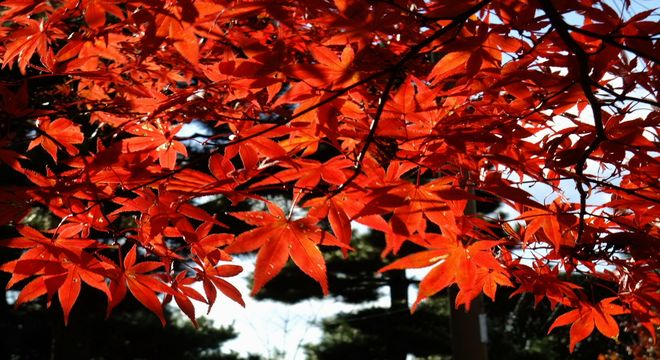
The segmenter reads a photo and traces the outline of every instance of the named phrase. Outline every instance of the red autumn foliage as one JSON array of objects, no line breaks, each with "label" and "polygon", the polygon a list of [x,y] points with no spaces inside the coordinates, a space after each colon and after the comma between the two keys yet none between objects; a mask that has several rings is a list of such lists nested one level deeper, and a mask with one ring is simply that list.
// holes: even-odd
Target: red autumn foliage
[{"label": "red autumn foliage", "polygon": [[[408,241],[422,250],[404,257],[381,270],[433,267],[420,284],[418,302],[454,284],[460,289],[456,305],[466,305],[482,292],[493,299],[500,285],[568,309],[551,327],[570,325],[571,349],[595,329],[615,339],[619,332],[616,316],[625,314],[644,326],[653,338],[660,321],[660,231],[658,73],[657,10],[641,10],[630,3],[594,0],[462,1],[381,0],[229,1],[194,0],[6,1],[0,5],[1,106],[0,111],[0,167],[5,183],[0,191],[0,224],[15,227],[16,236],[0,241],[1,246],[22,249],[20,257],[0,267],[13,275],[8,286],[19,289],[18,305],[46,294],[49,302],[56,293],[67,320],[84,283],[107,293],[109,312],[129,293],[163,320],[162,305],[172,300],[195,322],[193,299],[213,306],[218,291],[242,304],[241,294],[225,279],[240,273],[230,254],[257,251],[254,292],[278,274],[289,258],[327,293],[329,285],[321,249],[328,245],[349,253],[353,221],[386,234],[386,253],[396,253]],[[488,193],[520,215],[511,221],[465,212],[469,200],[489,200]],[[561,274],[578,272],[610,290],[611,296],[602,300]],[[34,209],[46,210],[58,225],[40,231],[20,222]],[[228,200],[228,214],[210,214],[201,205],[203,195]],[[264,195],[275,190],[289,194],[292,209],[288,214]],[[534,199],[527,184],[544,184],[548,197]],[[245,211],[247,203],[265,205],[269,211]],[[246,223],[240,232],[226,223]],[[191,287],[201,281],[204,295]]]}]

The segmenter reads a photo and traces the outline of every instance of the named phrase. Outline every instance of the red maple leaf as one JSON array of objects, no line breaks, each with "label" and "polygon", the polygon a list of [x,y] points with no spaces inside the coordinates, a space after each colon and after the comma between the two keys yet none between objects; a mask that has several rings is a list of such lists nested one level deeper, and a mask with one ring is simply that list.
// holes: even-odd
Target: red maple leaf
[{"label": "red maple leaf", "polygon": [[108,12],[120,20],[124,20],[123,10],[116,4],[118,0],[84,0],[81,6],[84,10],[84,17],[85,21],[90,28],[97,30],[101,28],[105,25],[106,19],[105,13]]},{"label": "red maple leaf", "polygon": [[[202,281],[208,305],[208,312],[210,312],[211,308],[215,302],[217,295],[217,290],[219,290],[227,297],[244,307],[245,303],[239,290],[223,278],[236,276],[242,272],[242,267],[237,265],[227,264],[215,265],[195,259],[199,267],[194,269],[198,276]],[[232,259],[229,255],[221,260],[228,261]]]},{"label": "red maple leaf", "polygon": [[177,152],[187,157],[187,148],[180,142],[173,139],[176,133],[181,129],[182,125],[167,127],[159,123],[155,126],[148,123],[141,124],[130,127],[125,131],[138,136],[122,140],[122,150],[127,153],[140,152],[144,152],[154,158],[158,158],[159,165],[167,169],[174,169],[176,164]]},{"label": "red maple leaf", "polygon": [[4,240],[0,244],[7,247],[22,249],[27,249],[18,259],[2,265],[0,270],[12,273],[12,277],[7,286],[10,287],[20,281],[35,275],[38,276],[23,287],[16,302],[16,306],[41,296],[47,294],[49,303],[52,296],[57,292],[64,315],[64,322],[67,323],[71,310],[77,299],[83,282],[102,291],[110,298],[110,293],[105,281],[105,275],[109,268],[85,250],[103,246],[96,241],[89,239],[75,239],[63,238],[49,239],[38,231],[28,226],[21,226],[16,229],[23,236]]},{"label": "red maple leaf", "polygon": [[627,312],[622,306],[611,303],[619,298],[617,297],[610,297],[602,300],[595,304],[580,302],[577,309],[572,310],[559,316],[548,329],[549,334],[554,328],[571,324],[570,333],[570,351],[573,352],[577,343],[588,337],[593,331],[595,326],[604,336],[617,339],[619,332],[619,328],[617,323],[612,316],[623,314]]},{"label": "red maple leaf", "polygon": [[39,144],[48,152],[55,162],[57,162],[57,152],[58,148],[63,148],[70,155],[74,155],[78,154],[78,149],[73,145],[82,143],[84,139],[84,135],[80,130],[80,126],[65,118],[59,118],[51,122],[49,118],[43,117],[37,120],[38,127],[42,134],[30,142],[27,150],[30,150]]},{"label": "red maple leaf", "polygon": [[310,46],[309,51],[318,64],[306,64],[302,63],[291,66],[287,71],[292,76],[302,80],[312,86],[317,87],[327,87],[332,88],[337,87],[342,87],[358,80],[358,75],[350,71],[350,67],[354,60],[355,56],[354,50],[349,46],[344,47],[340,58],[329,48],[322,46]]},{"label": "red maple leaf", "polygon": [[456,305],[464,304],[468,309],[472,300],[483,290],[494,297],[496,285],[512,286],[507,272],[494,257],[492,253],[492,248],[498,245],[499,241],[478,241],[466,246],[457,239],[430,233],[415,242],[420,243],[426,242],[429,249],[401,258],[379,270],[381,272],[396,269],[422,268],[434,266],[420,282],[418,296],[413,306],[413,311],[422,300],[436,293],[453,284],[457,284],[460,290],[456,300]]},{"label": "red maple leaf", "polygon": [[[180,272],[172,282],[171,286],[174,299],[178,306],[191,321],[195,327],[199,326],[196,320],[194,306],[191,299],[202,302],[206,302],[206,299],[196,290],[190,286],[198,281],[196,278],[187,277],[187,272]],[[162,304],[166,304],[171,301],[172,295],[168,294]]]},{"label": "red maple leaf", "polygon": [[39,55],[42,63],[48,67],[52,64],[54,55],[49,47],[49,37],[48,32],[50,22],[44,19],[39,21],[22,16],[19,20],[25,27],[12,33],[13,42],[8,43],[4,52],[2,67],[11,66],[16,59],[21,73],[25,74],[27,66],[35,53]]},{"label": "red maple leaf", "polygon": [[114,307],[116,307],[124,298],[128,290],[142,304],[158,316],[164,327],[166,323],[162,305],[157,295],[157,292],[174,295],[174,291],[155,276],[146,274],[164,266],[163,262],[153,261],[144,261],[136,264],[137,256],[137,247],[133,246],[124,258],[121,267],[116,267],[110,285],[111,300],[108,305],[107,314],[109,315]]},{"label": "red maple leaf", "polygon": [[225,250],[230,253],[240,253],[258,250],[254,279],[253,294],[257,293],[263,286],[280,272],[290,256],[297,267],[320,284],[324,294],[328,294],[325,260],[317,245],[330,245],[345,248],[345,244],[340,243],[333,235],[321,229],[316,224],[319,220],[310,216],[296,220],[290,220],[278,206],[267,202],[269,212],[257,211],[235,213],[231,214],[249,224],[257,227],[238,236]]}]

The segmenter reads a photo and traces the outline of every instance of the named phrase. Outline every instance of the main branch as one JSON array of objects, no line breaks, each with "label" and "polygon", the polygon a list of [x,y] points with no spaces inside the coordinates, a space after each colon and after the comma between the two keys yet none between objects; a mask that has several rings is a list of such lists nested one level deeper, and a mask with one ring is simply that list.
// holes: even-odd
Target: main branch
[{"label": "main branch", "polygon": [[584,168],[589,157],[607,137],[604,128],[602,114],[601,104],[592,88],[592,81],[589,67],[590,61],[589,56],[571,35],[569,31],[570,27],[564,20],[562,16],[552,4],[550,0],[539,0],[540,4],[564,43],[573,54],[577,61],[578,81],[586,98],[592,110],[596,133],[594,138],[578,159],[575,165],[577,189],[580,196],[580,206],[578,234],[576,242],[580,243],[585,229],[586,203],[588,194],[585,188],[584,177]]}]

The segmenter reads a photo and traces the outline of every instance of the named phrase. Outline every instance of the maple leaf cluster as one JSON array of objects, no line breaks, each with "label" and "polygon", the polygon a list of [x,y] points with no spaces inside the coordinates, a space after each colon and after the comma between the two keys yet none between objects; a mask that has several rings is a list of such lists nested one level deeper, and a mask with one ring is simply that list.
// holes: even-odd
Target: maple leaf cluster
[{"label": "maple leaf cluster", "polygon": [[[381,270],[433,267],[421,282],[416,304],[454,284],[460,289],[455,304],[468,306],[481,293],[494,299],[498,287],[505,286],[568,309],[551,327],[570,325],[571,350],[595,329],[613,339],[620,333],[615,316],[626,314],[644,326],[654,339],[660,320],[659,137],[657,9],[640,11],[628,1],[612,3],[598,0],[552,1],[469,0],[456,2],[409,0],[261,1],[145,0],[6,0],[0,6],[0,97],[0,170],[7,181],[0,190],[0,224],[12,226],[16,234],[0,244],[23,251],[0,269],[13,275],[8,286],[20,289],[17,305],[45,295],[49,302],[57,295],[66,322],[84,283],[107,294],[109,312],[129,293],[164,321],[162,307],[172,300],[195,322],[194,300],[213,306],[219,292],[243,305],[241,294],[226,280],[243,270],[232,262],[232,255],[257,251],[253,292],[277,275],[289,259],[328,293],[323,247],[351,252],[351,224],[358,223],[386,235],[385,254],[397,254],[404,243],[414,243],[420,251],[401,258]],[[503,202],[516,215],[512,220],[498,219],[468,211],[474,200]],[[576,272],[611,290],[611,298],[593,299],[593,292],[570,281]],[[56,220],[51,228],[35,229],[25,217],[40,208]],[[201,205],[210,196],[227,204],[227,213],[212,214]],[[290,199],[290,212],[266,195],[277,191]],[[549,195],[542,201],[530,195],[530,184],[542,185]],[[262,203],[264,212],[248,208]]]}]

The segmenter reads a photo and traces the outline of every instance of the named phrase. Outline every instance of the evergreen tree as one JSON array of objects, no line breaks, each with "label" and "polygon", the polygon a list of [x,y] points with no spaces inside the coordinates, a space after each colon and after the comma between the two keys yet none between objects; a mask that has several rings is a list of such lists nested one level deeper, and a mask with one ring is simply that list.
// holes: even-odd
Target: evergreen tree
[{"label": "evergreen tree", "polygon": [[[163,327],[159,319],[132,298],[128,299],[115,309],[108,319],[103,318],[105,302],[100,294],[86,288],[79,299],[80,305],[71,314],[71,320],[68,326],[64,326],[61,310],[53,303],[46,312],[42,303],[31,303],[15,309],[5,309],[0,318],[0,354],[2,359],[38,360],[45,359],[82,359],[113,360],[136,359],[191,359],[214,360],[236,360],[243,359],[237,353],[224,351],[222,345],[238,335],[232,327],[215,327],[211,320],[200,319],[199,328],[195,329],[189,321],[181,317],[170,308],[166,307],[167,326]],[[249,360],[258,360],[258,356],[249,356]]]},{"label": "evergreen tree", "polygon": [[[64,326],[61,310],[54,299],[47,312],[42,302],[31,303],[12,309],[7,303],[4,289],[8,276],[3,274],[0,285],[3,290],[3,298],[0,321],[0,359],[32,360],[53,359],[117,360],[132,359],[191,359],[214,360],[236,360],[245,359],[233,352],[223,351],[222,347],[224,343],[239,336],[232,327],[217,327],[209,320],[202,318],[198,320],[199,328],[195,329],[191,323],[169,307],[165,307],[165,315],[168,321],[164,328],[157,317],[129,295],[126,300],[119,305],[108,318],[104,319],[106,301],[101,293],[85,287],[80,296],[79,305],[72,313],[68,326]],[[259,360],[259,356],[249,356],[246,360]]]}]

